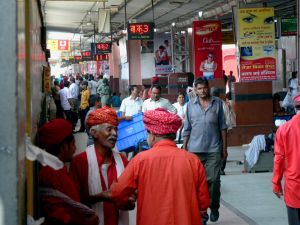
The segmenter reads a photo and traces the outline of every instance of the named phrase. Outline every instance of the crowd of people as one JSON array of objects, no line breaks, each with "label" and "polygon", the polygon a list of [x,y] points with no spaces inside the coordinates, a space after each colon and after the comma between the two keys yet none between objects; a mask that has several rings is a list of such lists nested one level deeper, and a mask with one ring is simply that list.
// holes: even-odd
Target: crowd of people
[{"label": "crowd of people", "polygon": [[[207,79],[199,78],[195,80],[187,101],[185,93],[178,93],[177,101],[173,104],[167,99],[161,97],[162,88],[157,83],[151,87],[148,99],[140,86],[134,85],[130,86],[130,95],[121,101],[115,93],[111,96],[108,80],[101,77],[97,81],[91,76],[54,79],[52,91],[53,98],[57,107],[57,118],[43,125],[38,132],[40,146],[63,162],[70,162],[69,172],[66,166],[60,170],[54,170],[47,166],[40,171],[41,202],[46,224],[125,225],[130,223],[128,211],[137,208],[136,225],[167,224],[206,225],[208,220],[215,222],[219,220],[220,195],[220,175],[225,175],[225,170],[227,155],[227,133],[234,125],[234,114],[231,104],[230,92],[226,94],[226,100],[220,99],[220,89],[210,87]],[[151,149],[139,153],[130,161],[115,148],[118,123],[123,120],[130,121],[134,115],[140,112],[144,113],[143,120],[147,134],[147,143]],[[278,196],[282,195],[281,180],[284,169],[285,158],[292,154],[285,150],[285,140],[291,126],[299,133],[296,118],[292,125],[288,125],[276,136],[275,160],[274,193]],[[73,157],[76,148],[73,134],[76,123],[74,114],[79,112],[81,126],[79,131],[87,131],[89,137],[86,150]],[[297,203],[288,197],[289,191],[286,200],[289,215],[293,225],[297,217]],[[289,172],[298,168],[293,160]],[[298,95],[296,107],[299,113],[300,98]],[[115,107],[119,107],[121,115],[117,116]],[[175,144],[183,142],[182,149]],[[297,187],[291,179],[291,185]],[[288,180],[284,185],[290,185]]]}]

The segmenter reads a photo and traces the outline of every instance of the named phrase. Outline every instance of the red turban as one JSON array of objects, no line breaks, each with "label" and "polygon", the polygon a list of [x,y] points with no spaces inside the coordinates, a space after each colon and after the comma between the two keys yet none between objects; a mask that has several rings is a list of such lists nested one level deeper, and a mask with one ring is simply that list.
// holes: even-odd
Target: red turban
[{"label": "red turban", "polygon": [[105,106],[103,107],[95,110],[90,113],[87,119],[87,126],[89,127],[100,124],[107,123],[112,124],[110,125],[117,126],[118,124],[118,120],[116,112],[111,108],[107,106]]},{"label": "red turban", "polygon": [[295,105],[300,105],[300,94],[299,94],[293,98],[294,104]]},{"label": "red turban", "polygon": [[43,125],[39,130],[39,142],[41,147],[47,149],[48,149],[58,144],[62,143],[63,140],[67,137],[72,134],[72,124],[64,119],[55,119]]},{"label": "red turban", "polygon": [[143,121],[146,129],[152,133],[156,135],[175,134],[176,134],[177,130],[181,127],[182,123],[182,119],[177,115],[169,112],[164,109],[160,108],[158,108],[158,109],[146,111],[144,115]]}]

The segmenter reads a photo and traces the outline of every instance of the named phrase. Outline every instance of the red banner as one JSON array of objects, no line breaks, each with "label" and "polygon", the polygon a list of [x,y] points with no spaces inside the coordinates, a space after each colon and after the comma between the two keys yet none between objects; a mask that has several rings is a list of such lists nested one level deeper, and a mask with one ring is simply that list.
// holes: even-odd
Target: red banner
[{"label": "red banner", "polygon": [[204,77],[208,79],[222,78],[222,40],[221,25],[220,21],[194,21],[193,24],[194,49],[195,69],[195,77]]},{"label": "red banner", "polygon": [[270,80],[274,80],[276,77],[276,62],[275,58],[269,57],[265,57],[267,58],[262,58],[254,60],[246,60],[242,58],[241,57],[240,64],[240,75],[243,81],[253,81]]}]

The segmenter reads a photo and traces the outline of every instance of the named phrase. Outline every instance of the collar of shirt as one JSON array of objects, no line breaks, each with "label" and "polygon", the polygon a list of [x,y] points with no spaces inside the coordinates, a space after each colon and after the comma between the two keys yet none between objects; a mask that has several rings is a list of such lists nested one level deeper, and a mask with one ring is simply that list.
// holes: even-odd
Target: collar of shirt
[{"label": "collar of shirt", "polygon": [[155,148],[162,146],[167,146],[165,145],[170,146],[177,147],[175,142],[172,140],[166,139],[162,139],[164,140],[161,140],[154,144],[154,146],[152,148],[156,147]]},{"label": "collar of shirt", "polygon": [[[98,161],[99,168],[101,168],[101,167],[103,163],[103,157],[95,147],[96,156]],[[111,162],[108,162],[110,166],[113,165],[115,165],[115,160],[112,153],[111,152],[110,161]]]},{"label": "collar of shirt", "polygon": [[151,98],[150,97],[150,102],[160,102],[162,98],[160,98],[156,101]]},{"label": "collar of shirt", "polygon": [[136,101],[140,98],[138,97],[134,98],[136,99],[132,98],[132,96],[129,96],[129,99],[132,100]]},{"label": "collar of shirt", "polygon": [[[197,96],[193,99],[193,103],[195,104],[199,104],[200,102],[199,101],[199,97]],[[210,97],[211,103],[211,104],[217,99],[213,96]]]}]

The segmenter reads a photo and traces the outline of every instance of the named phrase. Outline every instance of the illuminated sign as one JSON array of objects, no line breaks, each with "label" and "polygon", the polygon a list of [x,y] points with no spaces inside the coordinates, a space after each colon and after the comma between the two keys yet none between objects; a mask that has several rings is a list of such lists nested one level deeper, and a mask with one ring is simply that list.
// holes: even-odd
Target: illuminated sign
[{"label": "illuminated sign", "polygon": [[95,61],[108,61],[109,59],[109,55],[107,54],[98,54],[96,55],[95,56]]},{"label": "illuminated sign", "polygon": [[112,43],[91,43],[91,48],[93,53],[96,54],[100,54],[111,53],[112,45]]},{"label": "illuminated sign", "polygon": [[154,23],[130,23],[132,24],[128,24],[128,31],[127,29],[128,36],[128,40],[149,40],[153,39],[154,33]]},{"label": "illuminated sign", "polygon": [[80,62],[82,60],[82,56],[74,56],[74,61],[76,62]]},{"label": "illuminated sign", "polygon": [[281,18],[281,36],[296,36],[297,34],[297,18],[295,17],[293,18]]},{"label": "illuminated sign", "polygon": [[92,56],[91,51],[85,51],[81,52],[82,57],[82,61],[91,61],[93,57]]}]

